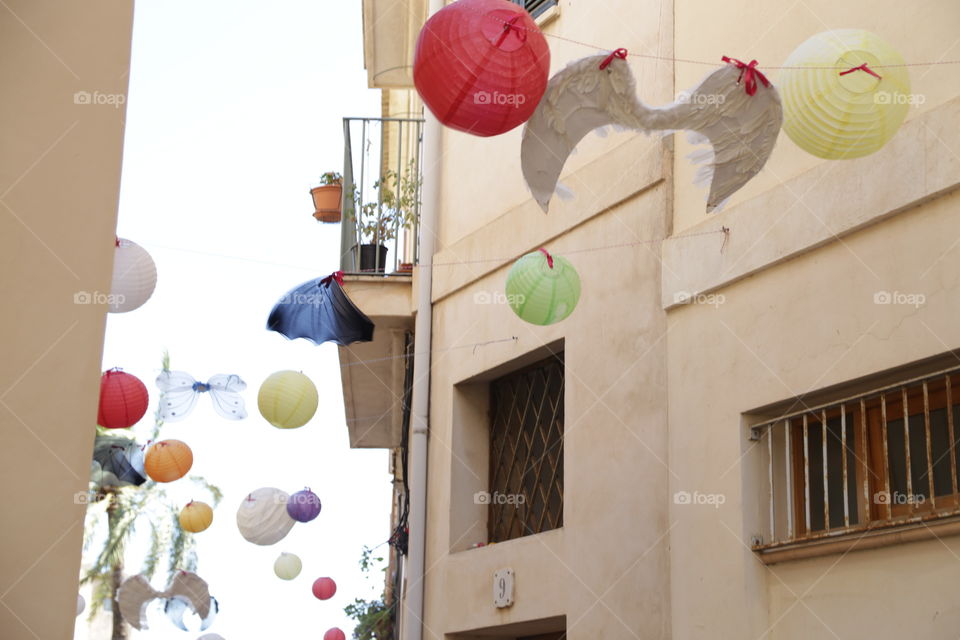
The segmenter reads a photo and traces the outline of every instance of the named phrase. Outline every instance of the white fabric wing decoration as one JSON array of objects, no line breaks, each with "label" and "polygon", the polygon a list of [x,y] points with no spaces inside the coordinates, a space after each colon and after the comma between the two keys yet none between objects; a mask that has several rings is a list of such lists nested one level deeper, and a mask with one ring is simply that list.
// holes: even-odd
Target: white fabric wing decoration
[{"label": "white fabric wing decoration", "polygon": [[184,419],[193,411],[200,393],[209,393],[215,410],[222,417],[232,420],[238,420],[246,417],[245,402],[238,393],[246,389],[246,384],[237,374],[218,374],[211,377],[207,383],[198,382],[186,372],[163,370],[157,378],[156,383],[162,394],[160,405],[160,417],[165,421],[178,421]]},{"label": "white fabric wing decoration", "polygon": [[206,619],[211,612],[211,604],[213,600],[209,594],[207,583],[194,573],[182,571],[175,576],[166,590],[161,592],[154,589],[144,575],[136,575],[126,579],[122,584],[117,595],[121,617],[138,631],[147,629],[146,616],[146,609],[152,600],[159,598],[173,598],[188,604],[202,619]]},{"label": "white fabric wing decoration", "polygon": [[575,61],[551,78],[543,98],[524,130],[521,153],[522,168],[526,182],[540,206],[546,212],[564,164],[578,142],[590,131],[611,125],[649,131],[692,130],[704,136],[712,145],[712,152],[700,157],[706,163],[698,175],[697,182],[712,181],[707,201],[707,213],[712,211],[759,172],[771,154],[782,122],[782,107],[778,91],[761,76],[754,95],[748,95],[741,81],[748,70],[751,78],[759,72],[740,68],[731,63],[710,74],[694,89],[682,95],[683,100],[661,107],[648,107],[637,98],[633,74],[624,58],[600,54]]}]

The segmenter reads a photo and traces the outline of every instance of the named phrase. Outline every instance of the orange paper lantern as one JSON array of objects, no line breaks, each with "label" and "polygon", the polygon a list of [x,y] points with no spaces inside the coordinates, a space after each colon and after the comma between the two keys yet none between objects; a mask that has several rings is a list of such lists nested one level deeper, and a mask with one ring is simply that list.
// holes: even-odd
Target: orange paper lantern
[{"label": "orange paper lantern", "polygon": [[197,501],[190,501],[181,511],[178,518],[181,528],[192,533],[198,533],[204,531],[211,525],[213,518],[213,510],[208,504]]},{"label": "orange paper lantern", "polygon": [[145,471],[150,478],[157,482],[170,482],[180,479],[189,472],[193,462],[193,455],[189,446],[182,441],[171,439],[157,442],[148,449],[144,461]]}]

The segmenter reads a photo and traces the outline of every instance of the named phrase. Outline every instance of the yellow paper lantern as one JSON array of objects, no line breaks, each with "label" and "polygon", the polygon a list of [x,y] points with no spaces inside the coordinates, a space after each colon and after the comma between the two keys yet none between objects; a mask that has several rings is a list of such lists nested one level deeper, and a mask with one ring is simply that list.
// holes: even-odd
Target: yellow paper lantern
[{"label": "yellow paper lantern", "polygon": [[279,371],[269,376],[261,385],[258,395],[258,407],[264,418],[277,428],[290,429],[304,426],[314,415],[318,406],[318,393],[316,387],[306,375],[293,371]]},{"label": "yellow paper lantern", "polygon": [[860,29],[841,29],[817,34],[800,45],[787,59],[779,79],[779,88],[783,103],[784,119],[783,129],[796,144],[813,155],[827,159],[841,159],[862,157],[878,150],[896,133],[914,99],[910,92],[909,76],[906,68],[886,65],[903,65],[903,59],[892,47],[875,34]]},{"label": "yellow paper lantern", "polygon": [[190,501],[181,511],[179,515],[179,522],[182,529],[192,533],[198,533],[204,531],[211,525],[213,518],[213,510],[208,504],[197,501]]},{"label": "yellow paper lantern", "polygon": [[297,555],[284,552],[276,559],[274,566],[275,574],[280,578],[286,580],[292,580],[298,576],[302,569],[302,561]]}]

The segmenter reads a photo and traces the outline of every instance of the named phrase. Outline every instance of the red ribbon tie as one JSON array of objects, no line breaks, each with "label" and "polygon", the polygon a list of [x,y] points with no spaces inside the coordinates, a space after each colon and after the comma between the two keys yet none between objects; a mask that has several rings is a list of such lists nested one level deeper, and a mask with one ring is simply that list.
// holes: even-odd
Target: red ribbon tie
[{"label": "red ribbon tie", "polygon": [[343,280],[344,272],[341,270],[334,272],[330,275],[320,281],[320,284],[329,286],[331,280],[335,280],[342,287],[344,284],[344,278]]},{"label": "red ribbon tie", "polygon": [[539,251],[545,255],[547,259],[549,269],[553,269],[554,265],[553,259],[550,253],[544,248],[540,248]]},{"label": "red ribbon tie", "polygon": [[738,84],[743,81],[746,93],[750,96],[755,95],[757,90],[757,78],[761,81],[765,87],[769,87],[770,83],[766,76],[757,68],[758,60],[753,60],[748,64],[736,59],[727,56],[723,56],[721,61],[734,65],[742,71],[737,80]]},{"label": "red ribbon tie", "polygon": [[623,60],[625,60],[628,54],[627,49],[623,48],[618,48],[610,53],[600,64],[598,69],[602,70],[606,69],[612,62],[616,58]]},{"label": "red ribbon tie", "polygon": [[863,71],[875,77],[879,80],[882,80],[882,77],[874,71],[868,67],[868,63],[863,63],[863,64],[841,72],[838,74],[841,76],[858,71]]},{"label": "red ribbon tie", "polygon": [[503,25],[503,31],[494,45],[494,46],[499,48],[503,43],[508,35],[512,32],[519,38],[521,42],[525,42],[527,33],[525,29],[516,25],[523,15],[519,13],[508,21],[505,21]]}]

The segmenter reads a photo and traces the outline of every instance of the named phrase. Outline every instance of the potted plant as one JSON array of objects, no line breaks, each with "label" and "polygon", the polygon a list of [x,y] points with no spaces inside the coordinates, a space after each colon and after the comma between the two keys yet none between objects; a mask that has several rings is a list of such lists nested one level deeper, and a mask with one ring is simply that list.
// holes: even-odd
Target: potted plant
[{"label": "potted plant", "polygon": [[341,222],[342,180],[341,174],[334,172],[327,172],[320,177],[320,186],[314,188],[310,191],[315,207],[314,217],[320,222],[331,223]]},{"label": "potted plant", "polygon": [[376,202],[363,202],[359,189],[355,189],[353,203],[361,203],[349,214],[356,220],[361,239],[359,247],[359,270],[364,271],[384,272],[388,250],[386,243],[396,238],[399,229],[410,227],[417,218],[420,204],[419,196],[420,180],[412,160],[406,171],[400,174],[393,170],[386,170],[372,186],[379,196]]}]

